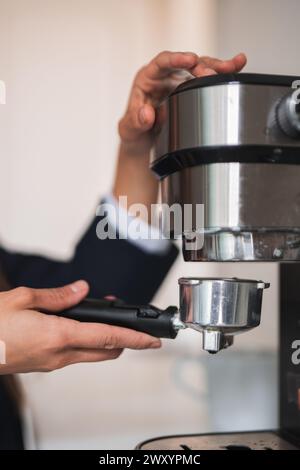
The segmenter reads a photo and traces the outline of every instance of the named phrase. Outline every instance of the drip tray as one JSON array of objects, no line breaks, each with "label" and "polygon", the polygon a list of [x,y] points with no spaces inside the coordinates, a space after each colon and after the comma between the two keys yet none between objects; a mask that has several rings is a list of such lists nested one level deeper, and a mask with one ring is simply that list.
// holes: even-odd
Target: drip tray
[{"label": "drip tray", "polygon": [[193,450],[276,450],[295,450],[299,449],[273,432],[241,432],[243,433],[209,434],[168,436],[160,437],[145,441],[138,445],[136,449],[141,450],[182,450],[186,451]]}]

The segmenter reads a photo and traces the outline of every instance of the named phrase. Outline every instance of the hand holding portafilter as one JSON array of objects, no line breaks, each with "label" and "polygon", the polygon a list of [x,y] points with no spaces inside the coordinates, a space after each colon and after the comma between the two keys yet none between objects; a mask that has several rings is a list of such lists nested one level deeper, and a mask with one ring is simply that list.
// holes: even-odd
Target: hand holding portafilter
[{"label": "hand holding portafilter", "polygon": [[61,316],[84,322],[91,322],[102,323],[129,328],[161,338],[176,338],[178,331],[187,327],[192,328],[203,333],[203,349],[209,352],[214,353],[229,346],[233,343],[233,336],[258,326],[260,321],[263,290],[270,286],[260,281],[233,279],[203,278],[180,278],[179,282],[180,288],[180,308],[172,307],[162,310],[150,305],[141,306],[125,304],[117,300],[105,300],[87,299],[78,305],[61,313]]}]

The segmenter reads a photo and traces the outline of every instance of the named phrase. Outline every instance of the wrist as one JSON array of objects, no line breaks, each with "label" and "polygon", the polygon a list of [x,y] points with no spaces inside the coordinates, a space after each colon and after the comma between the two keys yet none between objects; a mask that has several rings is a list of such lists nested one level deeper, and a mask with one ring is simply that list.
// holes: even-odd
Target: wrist
[{"label": "wrist", "polygon": [[150,145],[149,147],[131,142],[130,143],[121,141],[119,149],[119,155],[115,180],[113,187],[113,196],[117,199],[121,196],[127,196],[128,200],[128,206],[136,203],[145,204],[149,210],[151,205],[157,202],[158,184],[157,179],[149,168],[150,152]]},{"label": "wrist", "polygon": [[152,139],[144,136],[139,139],[132,140],[128,140],[120,138],[120,153],[123,158],[134,158],[138,157],[139,159],[143,158],[147,158],[149,159],[153,143]]}]

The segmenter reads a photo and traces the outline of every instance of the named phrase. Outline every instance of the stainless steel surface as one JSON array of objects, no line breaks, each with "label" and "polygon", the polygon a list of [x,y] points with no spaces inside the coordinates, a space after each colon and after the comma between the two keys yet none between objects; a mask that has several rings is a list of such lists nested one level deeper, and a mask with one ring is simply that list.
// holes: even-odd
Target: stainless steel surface
[{"label": "stainless steel surface", "polygon": [[172,321],[172,325],[175,331],[179,331],[186,328],[186,325],[180,320],[179,315],[176,314],[173,318]]},{"label": "stainless steel surface", "polygon": [[294,450],[299,449],[275,433],[271,432],[246,432],[244,433],[214,434],[185,435],[169,436],[155,438],[144,442],[138,445],[136,449],[145,450],[231,450],[249,450],[273,450]]},{"label": "stainless steel surface", "polygon": [[172,152],[199,147],[238,145],[262,145],[295,146],[300,148],[300,139],[292,141],[281,129],[277,122],[276,107],[288,92],[293,91],[288,87],[233,83],[229,83],[187,90],[171,96],[164,104],[164,119],[161,134],[158,136],[154,160]]},{"label": "stainless steel surface", "polygon": [[183,238],[182,250],[185,261],[221,261],[226,262],[257,261],[295,261],[300,260],[300,236],[299,229],[280,231],[271,230],[264,228],[253,229],[249,227],[248,229],[237,231],[229,229],[218,230],[214,232],[205,231],[204,242],[200,249],[191,250],[189,242]]},{"label": "stainless steel surface", "polygon": [[[296,159],[298,147],[300,163],[300,106],[296,105],[293,88],[273,85],[271,76],[269,85],[232,82],[204,86],[182,91],[170,96],[164,104],[162,131],[158,137],[153,163],[165,156],[174,161],[185,155],[185,161],[178,160],[177,165],[168,173],[168,163],[162,174],[168,174],[161,182],[162,202],[170,206],[177,202],[183,208],[185,204],[202,204],[204,208],[204,220],[202,228],[194,224],[186,230],[185,217],[182,224],[183,236],[183,253],[186,261],[300,261],[300,164],[284,164],[281,148],[292,148]],[[240,162],[224,163],[201,163],[201,150],[218,148],[218,158],[227,150],[239,145]],[[269,160],[265,163],[243,163],[245,148],[251,157],[251,145],[261,148],[254,158],[264,158],[264,148],[271,148],[272,154],[267,153]],[[198,233],[204,233],[204,245],[190,250],[188,240]],[[190,149],[198,149],[197,161],[190,161]],[[281,158],[280,163],[271,163],[273,156],[276,162],[276,155]],[[226,158],[231,158],[227,152]],[[171,173],[180,167],[179,171]]]},{"label": "stainless steel surface", "polygon": [[182,278],[178,280],[180,287],[180,318],[187,326],[203,333],[203,349],[209,352],[214,353],[229,346],[233,343],[233,336],[256,327],[260,324],[263,290],[270,286],[262,281],[244,280],[233,278]]},{"label": "stainless steel surface", "polygon": [[204,204],[204,224],[207,229],[230,228],[237,231],[244,227],[252,227],[289,229],[298,227],[300,231],[300,165],[293,165],[226,163],[214,163],[184,169],[169,176],[162,181],[162,193],[163,201],[169,204],[177,203],[184,204]]},{"label": "stainless steel surface", "polygon": [[[300,165],[283,164],[243,163],[214,163],[185,168],[164,178],[161,182],[162,201],[170,206],[177,202],[183,209],[185,204],[202,204],[204,211],[204,228],[196,226],[195,219],[189,231],[185,229],[186,235],[204,231],[204,245],[195,251],[186,249],[185,236],[183,243],[184,258],[188,261],[266,261],[300,260]],[[173,228],[171,219],[171,232]]]}]

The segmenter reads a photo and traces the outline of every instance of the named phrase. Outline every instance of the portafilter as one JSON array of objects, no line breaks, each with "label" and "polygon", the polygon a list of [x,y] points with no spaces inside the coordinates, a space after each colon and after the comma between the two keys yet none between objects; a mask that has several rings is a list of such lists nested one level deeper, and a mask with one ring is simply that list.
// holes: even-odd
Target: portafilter
[{"label": "portafilter", "polygon": [[176,338],[179,330],[188,327],[203,333],[203,350],[213,353],[232,345],[234,335],[250,330],[260,324],[262,300],[264,290],[270,285],[261,281],[232,278],[179,278],[180,294],[179,308],[172,306],[165,309],[160,309],[152,305],[128,305],[118,300],[94,299],[87,299],[76,306],[58,314],[64,317],[84,322],[95,322],[124,327],[147,333],[153,336],[163,338]]}]

